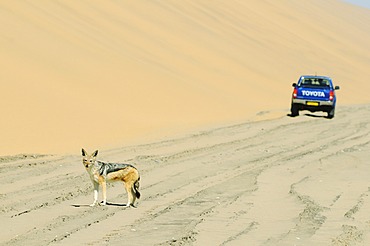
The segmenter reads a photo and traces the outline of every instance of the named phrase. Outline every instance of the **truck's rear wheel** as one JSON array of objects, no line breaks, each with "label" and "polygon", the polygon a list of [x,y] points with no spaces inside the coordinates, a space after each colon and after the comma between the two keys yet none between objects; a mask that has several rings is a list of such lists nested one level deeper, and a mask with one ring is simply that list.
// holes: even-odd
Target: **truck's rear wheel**
[{"label": "truck's rear wheel", "polygon": [[293,103],[291,105],[291,116],[294,117],[299,115],[299,109],[297,105]]},{"label": "truck's rear wheel", "polygon": [[334,118],[335,112],[335,108],[334,107],[329,111],[328,112],[328,116],[326,116],[330,119]]}]

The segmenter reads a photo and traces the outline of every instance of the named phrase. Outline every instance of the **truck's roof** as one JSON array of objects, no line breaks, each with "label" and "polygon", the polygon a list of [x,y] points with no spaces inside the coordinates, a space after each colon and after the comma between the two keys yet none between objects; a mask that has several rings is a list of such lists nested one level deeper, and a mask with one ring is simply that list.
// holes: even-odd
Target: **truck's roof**
[{"label": "truck's roof", "polygon": [[299,78],[303,79],[304,78],[312,78],[323,79],[330,80],[331,82],[331,78],[327,76],[323,76],[311,75],[303,75]]}]

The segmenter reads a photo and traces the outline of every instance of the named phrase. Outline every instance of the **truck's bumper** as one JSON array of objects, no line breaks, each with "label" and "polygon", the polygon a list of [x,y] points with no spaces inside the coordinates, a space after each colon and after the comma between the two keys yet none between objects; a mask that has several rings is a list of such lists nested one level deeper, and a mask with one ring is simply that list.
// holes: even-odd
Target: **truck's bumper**
[{"label": "truck's bumper", "polygon": [[336,104],[332,101],[322,101],[316,100],[296,99],[292,99],[292,104],[294,104],[300,110],[308,110],[312,112],[319,111],[329,112],[335,105]]}]

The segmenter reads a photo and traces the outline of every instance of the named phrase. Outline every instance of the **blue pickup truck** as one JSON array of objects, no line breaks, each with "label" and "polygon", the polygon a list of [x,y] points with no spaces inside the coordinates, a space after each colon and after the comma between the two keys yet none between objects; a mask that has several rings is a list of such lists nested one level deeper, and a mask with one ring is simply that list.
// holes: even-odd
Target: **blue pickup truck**
[{"label": "blue pickup truck", "polygon": [[331,78],[324,76],[318,76],[306,75],[300,77],[297,83],[293,83],[292,85],[294,88],[292,95],[291,106],[291,116],[295,117],[299,115],[299,110],[307,110],[311,112],[322,111],[328,113],[327,118],[331,119],[335,116],[336,97],[335,90],[340,90],[339,86],[334,86]]}]

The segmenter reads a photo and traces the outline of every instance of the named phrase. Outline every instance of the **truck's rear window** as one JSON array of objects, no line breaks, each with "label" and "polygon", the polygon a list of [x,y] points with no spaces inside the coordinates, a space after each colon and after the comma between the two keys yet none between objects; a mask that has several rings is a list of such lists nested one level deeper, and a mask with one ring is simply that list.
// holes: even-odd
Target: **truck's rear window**
[{"label": "truck's rear window", "polygon": [[305,78],[301,80],[300,86],[302,87],[319,88],[330,88],[330,84],[329,80],[320,78]]}]

